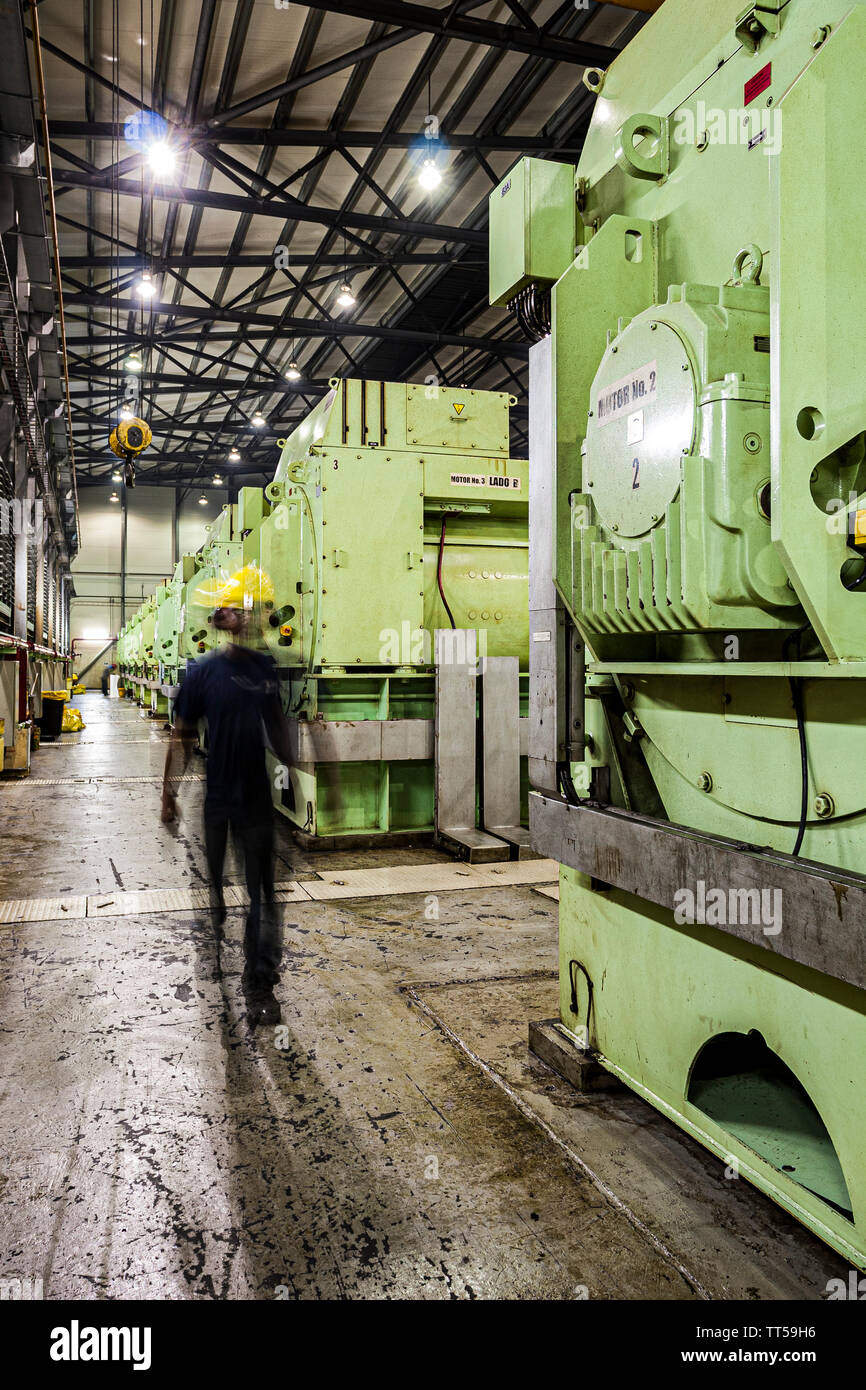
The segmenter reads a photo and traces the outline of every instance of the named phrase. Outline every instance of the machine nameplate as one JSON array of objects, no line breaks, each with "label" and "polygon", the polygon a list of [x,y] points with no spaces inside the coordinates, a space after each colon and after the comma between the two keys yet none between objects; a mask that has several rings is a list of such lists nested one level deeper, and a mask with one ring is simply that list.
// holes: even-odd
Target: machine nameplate
[{"label": "machine nameplate", "polygon": [[502,490],[521,490],[521,481],[519,477],[500,474],[488,475],[451,473],[450,478],[451,486],[459,486],[490,487]]},{"label": "machine nameplate", "polygon": [[597,420],[600,427],[606,425],[632,411],[634,405],[655,398],[657,379],[657,362],[653,360],[642,367],[608,386],[597,396]]}]

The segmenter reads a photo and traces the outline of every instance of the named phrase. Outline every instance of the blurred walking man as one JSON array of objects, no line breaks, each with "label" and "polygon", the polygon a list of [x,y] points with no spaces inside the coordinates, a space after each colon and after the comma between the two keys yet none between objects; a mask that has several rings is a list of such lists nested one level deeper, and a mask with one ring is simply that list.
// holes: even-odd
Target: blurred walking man
[{"label": "blurred walking man", "polygon": [[200,719],[207,722],[206,794],[204,808],[205,843],[219,943],[225,919],[223,871],[229,831],[242,854],[250,903],[246,926],[244,986],[253,1023],[279,1021],[279,1009],[272,990],[278,979],[282,946],[279,916],[274,896],[272,796],[265,758],[266,740],[280,761],[289,764],[288,725],[280,705],[277,668],[270,654],[253,649],[251,632],[267,578],[250,566],[222,586],[211,623],[230,638],[227,643],[188,667],[175,704],[175,729],[166,757],[161,816],[166,824],[177,818],[177,802],[170,785],[180,752],[185,769],[195,742]]}]

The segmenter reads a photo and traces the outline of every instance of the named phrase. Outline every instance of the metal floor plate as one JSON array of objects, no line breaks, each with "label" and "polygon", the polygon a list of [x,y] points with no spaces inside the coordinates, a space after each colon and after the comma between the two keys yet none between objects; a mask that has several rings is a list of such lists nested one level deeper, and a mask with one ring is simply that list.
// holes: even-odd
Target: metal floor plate
[{"label": "metal floor plate", "polygon": [[[427,863],[386,868],[323,872],[318,879],[279,882],[274,886],[277,902],[287,903],[453,891],[505,886],[536,886],[556,878],[559,866],[551,860],[531,860],[498,865],[471,866],[464,863]],[[206,910],[211,903],[208,887],[193,888],[122,891],[57,898],[0,901],[0,924],[44,920],[60,920],[68,916],[102,918]],[[223,889],[227,908],[244,908],[249,901],[244,887],[233,885]],[[559,890],[547,890],[551,896]]]},{"label": "metal floor plate", "polygon": [[473,876],[477,881],[478,886],[492,887],[503,886],[534,885],[558,880],[559,864],[549,859],[528,859],[504,863],[473,866]]},{"label": "metal floor plate", "polygon": [[[75,776],[56,778],[28,778],[8,784],[18,788],[38,786],[79,785],[98,783],[107,784],[129,784],[136,783],[163,784],[163,775],[147,776],[113,776],[105,775]],[[184,776],[171,778],[171,782],[201,782],[205,780],[204,774],[185,774]]]},{"label": "metal floor plate", "polygon": [[314,900],[450,891],[548,882],[558,877],[559,866],[550,860],[533,860],[494,865],[470,865],[460,862],[452,864],[425,864],[378,869],[323,872],[319,880],[307,881],[304,885],[306,892]]},{"label": "metal floor plate", "polygon": [[473,881],[473,869],[464,863],[432,864],[409,865],[387,868],[321,872],[320,879],[306,881],[304,887],[309,896],[315,900],[457,890],[471,886]]},{"label": "metal floor plate", "polygon": [[87,913],[87,899],[84,895],[49,898],[37,898],[22,900],[8,900],[0,903],[0,924],[49,920],[61,920],[65,918],[84,918]]},{"label": "metal floor plate", "polygon": [[[195,910],[207,908],[211,902],[208,888],[174,890],[150,890],[109,893],[87,896],[87,917],[109,917]],[[240,889],[227,887],[223,892],[227,907],[241,906]]]},{"label": "metal floor plate", "polygon": [[64,740],[40,743],[38,752],[59,748],[72,748],[101,746],[107,749],[122,745],[146,743],[168,744],[168,740],[154,732],[150,736],[125,739],[112,739],[109,746],[104,739],[72,740]]}]

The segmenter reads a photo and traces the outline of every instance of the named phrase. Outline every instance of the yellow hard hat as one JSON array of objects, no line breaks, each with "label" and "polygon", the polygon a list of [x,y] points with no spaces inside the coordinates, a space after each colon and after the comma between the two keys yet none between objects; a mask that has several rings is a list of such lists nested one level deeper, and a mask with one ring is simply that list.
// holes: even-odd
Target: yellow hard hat
[{"label": "yellow hard hat", "polygon": [[230,581],[223,578],[214,577],[202,581],[193,591],[193,600],[196,604],[208,609],[215,609],[222,606],[230,606],[226,603],[225,596],[226,590]]},{"label": "yellow hard hat", "polygon": [[226,592],[232,596],[223,598],[223,606],[248,607],[258,603],[272,603],[274,599],[274,586],[269,576],[260,568],[254,564],[248,564],[239,571],[232,575],[226,586]]}]

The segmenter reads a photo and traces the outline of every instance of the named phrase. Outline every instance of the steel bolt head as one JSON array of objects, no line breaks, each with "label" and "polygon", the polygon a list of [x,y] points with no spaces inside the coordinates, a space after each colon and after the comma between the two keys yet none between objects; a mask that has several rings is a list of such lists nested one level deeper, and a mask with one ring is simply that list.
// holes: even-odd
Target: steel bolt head
[{"label": "steel bolt head", "polygon": [[713,780],[711,775],[707,772],[702,772],[697,779],[697,785],[699,789],[705,792],[711,791],[713,786]]},{"label": "steel bolt head", "polygon": [[817,816],[823,819],[832,816],[835,810],[835,804],[832,796],[828,794],[820,794],[815,801],[815,811]]}]

